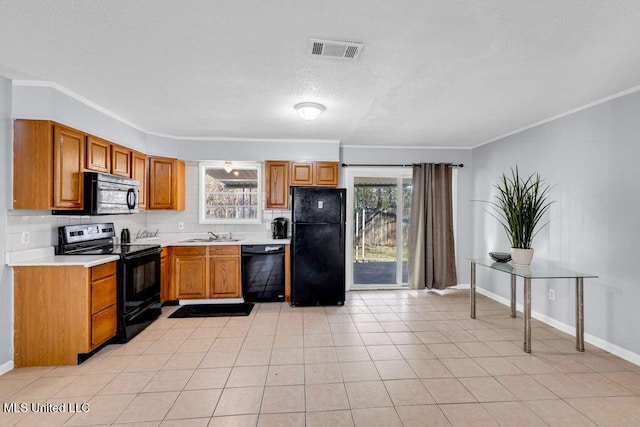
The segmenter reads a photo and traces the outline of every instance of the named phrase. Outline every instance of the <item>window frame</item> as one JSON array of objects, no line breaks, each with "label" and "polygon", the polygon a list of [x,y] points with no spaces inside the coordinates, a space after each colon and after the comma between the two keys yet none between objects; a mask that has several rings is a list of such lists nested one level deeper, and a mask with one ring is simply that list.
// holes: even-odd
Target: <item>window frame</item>
[{"label": "window frame", "polygon": [[200,224],[262,224],[263,198],[263,177],[262,169],[263,167],[261,162],[248,162],[232,161],[234,170],[256,170],[257,176],[257,203],[256,207],[258,216],[254,219],[211,219],[205,218],[206,203],[205,184],[206,168],[216,168],[223,169],[225,161],[203,161],[198,164],[199,174],[198,207]]}]

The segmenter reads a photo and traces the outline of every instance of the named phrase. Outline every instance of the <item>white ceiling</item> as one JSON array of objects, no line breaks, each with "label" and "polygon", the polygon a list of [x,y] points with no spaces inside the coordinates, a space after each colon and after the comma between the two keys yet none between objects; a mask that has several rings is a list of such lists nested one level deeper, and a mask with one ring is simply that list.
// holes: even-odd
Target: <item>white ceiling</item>
[{"label": "white ceiling", "polygon": [[[339,139],[343,145],[470,147],[640,85],[640,3],[636,0],[517,0],[422,0],[278,0],[270,1],[226,0],[109,0],[0,0],[0,74],[10,78],[52,81],[100,105],[149,132],[176,136],[284,139]],[[309,38],[364,42],[364,48],[356,61],[311,57],[307,52]],[[316,121],[307,122],[298,117],[293,106],[306,100],[325,104],[326,110]]]}]

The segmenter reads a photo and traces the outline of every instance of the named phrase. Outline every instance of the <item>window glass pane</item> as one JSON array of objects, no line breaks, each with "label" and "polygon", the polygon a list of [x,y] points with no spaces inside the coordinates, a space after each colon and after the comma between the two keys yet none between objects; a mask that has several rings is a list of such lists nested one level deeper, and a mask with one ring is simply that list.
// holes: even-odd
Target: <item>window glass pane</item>
[{"label": "window glass pane", "polygon": [[201,222],[224,222],[259,221],[260,197],[261,192],[258,167],[252,168],[236,168],[228,172],[221,166],[201,166],[203,177],[203,194],[201,194],[202,212]]}]

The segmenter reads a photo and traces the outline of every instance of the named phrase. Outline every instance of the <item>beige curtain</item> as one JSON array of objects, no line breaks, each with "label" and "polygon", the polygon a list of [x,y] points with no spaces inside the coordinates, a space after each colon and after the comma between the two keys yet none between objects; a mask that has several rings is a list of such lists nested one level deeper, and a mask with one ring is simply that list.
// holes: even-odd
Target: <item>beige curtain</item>
[{"label": "beige curtain", "polygon": [[452,187],[452,168],[450,164],[414,164],[413,168],[412,191],[412,205],[410,218],[408,267],[409,279],[409,286],[413,289],[443,289],[457,284],[457,279],[453,230]]}]

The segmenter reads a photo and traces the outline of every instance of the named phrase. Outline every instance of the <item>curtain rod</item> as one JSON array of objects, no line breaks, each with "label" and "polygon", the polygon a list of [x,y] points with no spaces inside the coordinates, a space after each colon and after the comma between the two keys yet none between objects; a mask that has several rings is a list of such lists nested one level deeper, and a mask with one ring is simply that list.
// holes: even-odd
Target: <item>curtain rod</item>
[{"label": "curtain rod", "polygon": [[[412,164],[350,164],[342,163],[341,166],[344,167],[410,167],[414,165]],[[451,164],[450,166],[452,167],[463,168],[464,164],[460,163],[462,164]]]}]

